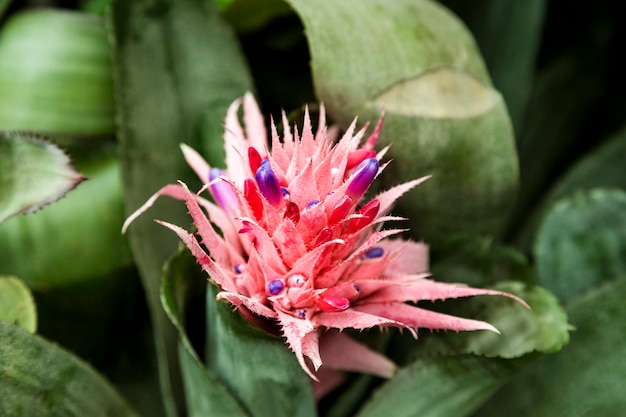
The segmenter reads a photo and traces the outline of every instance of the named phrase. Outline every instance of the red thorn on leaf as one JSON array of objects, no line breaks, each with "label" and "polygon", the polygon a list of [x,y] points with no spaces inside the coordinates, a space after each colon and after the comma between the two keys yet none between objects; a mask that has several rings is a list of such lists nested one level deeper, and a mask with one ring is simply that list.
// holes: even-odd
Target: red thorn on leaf
[{"label": "red thorn on leaf", "polygon": [[350,302],[347,298],[336,296],[327,296],[321,298],[318,302],[318,306],[322,311],[327,312],[338,312],[346,310],[350,306]]},{"label": "red thorn on leaf", "polygon": [[251,209],[254,216],[257,220],[261,219],[263,215],[263,204],[255,183],[255,181],[249,178],[244,181],[244,195],[247,202]]},{"label": "red thorn on leaf", "polygon": [[349,233],[353,233],[358,231],[372,223],[378,213],[380,206],[380,202],[376,199],[370,201],[357,212],[363,216],[363,217],[351,219],[347,232]]},{"label": "red thorn on leaf", "polygon": [[295,224],[297,224],[300,218],[300,211],[296,203],[292,202],[288,202],[286,206],[284,214],[284,218],[288,218]]},{"label": "red thorn on leaf", "polygon": [[259,153],[255,148],[251,146],[251,147],[248,148],[248,158],[249,166],[251,170],[252,173],[256,173],[262,162],[262,159]]},{"label": "red thorn on leaf", "polygon": [[349,196],[345,195],[339,200],[333,209],[329,217],[328,224],[332,226],[340,222],[346,216],[353,205],[353,201]]},{"label": "red thorn on leaf", "polygon": [[359,165],[363,161],[368,158],[375,157],[376,153],[371,150],[362,148],[351,152],[348,155],[347,165],[346,169],[351,169]]},{"label": "red thorn on leaf", "polygon": [[383,108],[381,111],[381,115],[374,130],[371,135],[370,135],[366,141],[365,145],[362,147],[365,149],[372,150],[374,149],[379,135],[382,129],[385,113]]},{"label": "red thorn on leaf", "polygon": [[332,238],[332,231],[330,228],[326,227],[319,234],[315,242],[315,247],[319,246],[331,240]]}]

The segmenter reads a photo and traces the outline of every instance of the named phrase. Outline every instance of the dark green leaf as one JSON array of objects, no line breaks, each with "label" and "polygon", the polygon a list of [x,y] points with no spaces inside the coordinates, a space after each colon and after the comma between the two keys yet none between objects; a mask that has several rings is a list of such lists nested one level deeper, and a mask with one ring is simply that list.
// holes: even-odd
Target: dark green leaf
[{"label": "dark green leaf", "polygon": [[165,265],[161,289],[161,299],[168,316],[177,329],[180,339],[178,354],[181,362],[182,377],[185,388],[185,396],[190,416],[205,416],[210,415],[236,417],[250,415],[242,410],[235,397],[231,394],[223,383],[216,378],[215,374],[202,363],[189,338],[185,323],[188,319],[185,312],[190,306],[194,295],[204,294],[205,280],[190,253],[186,248],[182,248]]},{"label": "dark green leaf", "polygon": [[[586,45],[581,47],[580,53],[564,55],[553,61],[539,72],[533,89],[522,134],[518,138],[519,161],[521,174],[521,182],[520,193],[510,225],[511,232],[516,233],[525,220],[529,210],[533,207],[558,173],[558,168],[564,164],[572,150],[582,147],[583,143],[577,143],[579,133],[601,91],[601,76],[594,76],[597,68],[590,69],[582,61],[586,58],[590,63],[596,59],[584,56],[592,49]],[[585,136],[583,140],[588,143],[589,138]]]},{"label": "dark green leaf", "polygon": [[532,215],[528,217],[517,239],[521,247],[529,247],[536,234],[540,222],[550,207],[559,199],[579,190],[588,190],[592,188],[620,188],[626,190],[626,177],[623,173],[624,160],[626,160],[626,129],[623,129],[605,143],[592,152],[584,156],[571,167],[566,173],[561,176],[540,203],[534,207]]},{"label": "dark green leaf", "polygon": [[11,2],[11,0],[0,0],[0,17],[2,17],[6,9],[7,9]]},{"label": "dark green leaf", "polygon": [[25,416],[57,417],[64,416],[122,417],[136,415],[110,385],[90,367],[65,351],[37,336],[30,334],[16,326],[0,321],[0,397],[0,417]]},{"label": "dark green leaf", "polygon": [[587,291],[603,282],[626,276],[626,192],[619,190],[595,189],[577,193],[556,203],[545,218],[539,230],[534,248],[539,282],[554,293],[562,300],[568,300]]},{"label": "dark green leaf", "polygon": [[357,115],[363,119],[375,121],[384,105],[385,119],[382,141],[395,143],[388,154],[394,161],[384,172],[388,185],[430,174],[434,176],[416,192],[399,200],[398,208],[412,219],[411,229],[432,244],[439,244],[455,233],[497,233],[505,220],[517,187],[517,161],[511,124],[502,98],[492,87],[487,72],[471,35],[459,21],[442,7],[430,1],[405,0],[390,2],[382,0],[319,1],[289,0],[303,20],[311,52],[313,75],[318,98],[324,101],[331,115],[345,125]]},{"label": "dark green leaf", "polygon": [[386,417],[390,415],[397,417],[463,417],[469,414],[487,399],[512,375],[522,362],[497,359],[489,359],[471,356],[458,356],[419,360],[399,371],[395,377],[383,385],[364,405],[357,417]]},{"label": "dark green leaf", "polygon": [[62,286],[103,276],[131,264],[131,260],[126,239],[120,232],[123,221],[123,213],[119,166],[115,155],[103,151],[94,157],[75,161],[81,170],[90,178],[63,199],[37,213],[13,218],[0,226],[0,274],[13,274],[19,276],[32,287],[43,288]]},{"label": "dark green leaf", "polygon": [[545,356],[525,369],[497,394],[476,416],[485,417],[506,415],[512,417],[530,416],[537,417],[572,416],[620,416],[626,407],[626,399],[623,394],[626,369],[623,353],[626,349],[626,320],[622,320],[626,315],[626,280],[622,278],[590,291],[567,304],[567,312],[576,331],[571,334],[571,343],[557,354]]},{"label": "dark green leaf", "polygon": [[11,16],[3,26],[0,35],[0,121],[0,129],[34,131],[47,134],[100,135],[113,133],[115,129],[110,58],[110,47],[107,41],[103,20],[99,17],[81,13],[51,9],[32,9]]},{"label": "dark green leaf", "polygon": [[535,62],[541,38],[546,4],[546,0],[522,0],[512,1],[490,0],[474,0],[470,2],[463,0],[442,0],[445,4],[464,20],[475,37],[495,86],[503,95],[517,133],[521,132],[523,118],[534,80]]},{"label": "dark green leaf", "polygon": [[[213,0],[197,1],[140,0],[131,2],[116,0],[111,3],[111,19],[116,97],[118,106],[123,178],[127,211],[133,211],[162,186],[191,176],[178,148],[178,143],[185,142],[203,152],[212,164],[220,164],[223,158],[222,127],[225,110],[231,101],[253,87],[232,32],[220,19]],[[189,223],[183,204],[169,205],[160,202],[149,214],[132,225],[129,231],[132,248],[143,279],[152,316],[162,378],[163,400],[170,416],[182,414],[182,393],[177,362],[177,339],[176,332],[163,313],[159,298],[159,284],[162,264],[176,248],[177,240],[173,234],[155,225],[149,219],[158,218],[181,224]]]},{"label": "dark green leaf", "polygon": [[257,30],[268,24],[271,20],[291,14],[293,12],[283,0],[235,0],[229,2],[222,10],[223,15],[233,26],[239,32],[245,33]]},{"label": "dark green leaf", "polygon": [[68,156],[58,147],[42,138],[18,133],[0,133],[0,223],[13,215],[33,212],[50,203],[59,199],[85,179],[73,166]]},{"label": "dark green leaf", "polygon": [[313,398],[311,381],[302,369],[282,338],[269,335],[254,327],[228,304],[215,299],[216,289],[211,285],[207,294],[207,360],[209,368],[215,371],[243,401],[252,416],[259,417],[300,417],[317,415]]},{"label": "dark green leaf", "polygon": [[17,277],[0,275],[0,320],[9,323],[14,324],[32,333],[36,332],[37,322],[37,313],[32,294],[27,286],[20,280]]}]

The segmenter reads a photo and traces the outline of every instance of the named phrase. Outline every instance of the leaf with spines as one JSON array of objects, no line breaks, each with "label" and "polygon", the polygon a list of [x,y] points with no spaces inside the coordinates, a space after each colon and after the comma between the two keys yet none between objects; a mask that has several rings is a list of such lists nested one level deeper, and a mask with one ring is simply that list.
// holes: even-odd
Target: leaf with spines
[{"label": "leaf with spines", "polygon": [[11,132],[0,132],[0,223],[13,215],[33,212],[59,199],[85,179],[82,175],[75,170],[69,158],[60,148],[43,138],[35,135]]}]

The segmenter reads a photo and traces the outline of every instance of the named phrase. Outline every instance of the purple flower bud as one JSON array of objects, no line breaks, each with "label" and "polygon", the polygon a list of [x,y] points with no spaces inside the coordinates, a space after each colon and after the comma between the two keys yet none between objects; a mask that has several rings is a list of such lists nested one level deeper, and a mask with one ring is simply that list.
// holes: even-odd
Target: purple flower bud
[{"label": "purple flower bud", "polygon": [[238,200],[229,183],[219,179],[223,172],[217,168],[211,168],[209,174],[209,181],[211,182],[217,179],[217,181],[209,186],[213,196],[218,205],[229,214],[232,214],[232,209],[238,205]]},{"label": "purple flower bud", "polygon": [[357,173],[348,187],[346,193],[355,202],[360,199],[369,187],[377,174],[379,169],[379,164],[376,158],[371,157],[364,160],[360,163],[356,170]]},{"label": "purple flower bud", "polygon": [[380,247],[374,246],[376,247],[372,247],[365,252],[364,255],[365,258],[373,259],[382,257],[384,254],[384,249]]},{"label": "purple flower bud", "polygon": [[268,292],[272,295],[278,295],[284,288],[284,282],[280,279],[275,279],[271,281],[267,284],[267,286]]},{"label": "purple flower bud", "polygon": [[261,193],[271,205],[277,205],[281,203],[283,195],[278,179],[272,170],[268,160],[264,160],[256,173],[255,177]]}]

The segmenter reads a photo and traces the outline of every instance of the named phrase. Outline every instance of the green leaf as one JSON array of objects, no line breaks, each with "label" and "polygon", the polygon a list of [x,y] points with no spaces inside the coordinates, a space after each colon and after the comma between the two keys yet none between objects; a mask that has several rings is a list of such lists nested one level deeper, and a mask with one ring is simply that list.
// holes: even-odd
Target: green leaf
[{"label": "green leaf", "polygon": [[294,355],[281,337],[272,336],[254,327],[227,303],[215,300],[216,290],[212,285],[207,293],[207,361],[209,368],[215,371],[241,399],[253,417],[303,417],[307,416],[312,417],[316,415],[315,403],[313,399],[311,380],[301,368]]},{"label": "green leaf", "polygon": [[497,394],[476,416],[485,417],[506,415],[511,417],[524,416],[544,417],[563,416],[604,416],[621,415],[626,405],[626,399],[623,394],[626,365],[622,354],[626,349],[626,321],[622,319],[626,314],[626,280],[622,278],[593,289],[568,303],[567,312],[576,331],[571,334],[571,343],[557,354],[545,356],[525,369]]},{"label": "green leaf", "polygon": [[178,352],[181,363],[182,376],[185,388],[185,396],[190,416],[204,416],[208,415],[241,417],[250,415],[243,411],[237,400],[226,387],[201,361],[189,338],[185,324],[188,319],[186,311],[191,303],[194,295],[203,296],[205,287],[206,282],[189,251],[185,248],[181,248],[165,265],[161,289],[161,301],[168,316],[177,329],[180,339]]},{"label": "green leaf", "polygon": [[423,0],[404,0],[391,2],[380,0],[317,1],[289,0],[304,22],[311,53],[313,75],[318,98],[325,103],[331,116],[346,125],[357,115],[362,119],[375,121],[384,105],[386,118],[381,141],[394,144],[387,155],[394,161],[385,171],[384,179],[389,185],[430,174],[434,176],[413,195],[399,200],[398,208],[412,219],[411,229],[435,246],[455,233],[498,233],[506,218],[517,187],[517,161],[511,124],[502,97],[493,88],[476,46],[468,31],[455,17],[434,2]]},{"label": "green leaf", "polygon": [[600,284],[626,275],[626,192],[619,190],[594,189],[589,191],[579,192],[556,203],[545,218],[539,230],[534,248],[539,282],[554,293],[562,300],[568,300],[587,291]]},{"label": "green leaf", "polygon": [[274,19],[289,15],[293,12],[286,3],[280,0],[232,0],[222,10],[223,15],[233,26],[238,32],[245,33],[252,32],[261,28],[268,24]]},{"label": "green leaf", "polygon": [[24,282],[16,277],[0,275],[0,321],[14,324],[32,333],[36,332],[37,322],[37,315],[36,306],[32,294]]},{"label": "green leaf", "polygon": [[520,282],[508,281],[497,284],[494,289],[517,295],[529,304],[530,310],[507,298],[501,297],[477,297],[463,302],[456,308],[451,309],[452,314],[484,320],[495,326],[502,334],[496,334],[488,331],[464,332],[453,334],[444,334],[426,335],[420,342],[419,350],[421,355],[445,355],[471,353],[489,357],[516,358],[532,352],[550,353],[560,350],[569,340],[567,316],[556,297],[544,288],[537,286],[528,286]]},{"label": "green leaf", "polygon": [[0,120],[0,129],[33,131],[49,134],[96,135],[111,134],[115,129],[110,58],[110,47],[107,40],[102,19],[92,15],[55,9],[32,9],[12,15],[2,27],[0,34]]},{"label": "green leaf", "polygon": [[134,412],[105,380],[89,366],[55,345],[50,343],[15,326],[0,321],[0,397],[0,416],[39,416],[43,417],[72,416],[114,417],[136,416]]},{"label": "green leaf", "polygon": [[0,226],[0,274],[12,274],[18,276],[32,287],[41,289],[67,285],[104,276],[132,263],[126,239],[120,232],[123,221],[122,195],[117,157],[111,152],[101,149],[93,155],[75,160],[78,166],[90,179],[61,200],[37,213],[13,218]]},{"label": "green leaf", "polygon": [[59,199],[85,179],[73,166],[68,156],[58,147],[42,138],[20,133],[6,133],[0,132],[0,223],[13,215],[33,212],[50,203]]},{"label": "green leaf", "polygon": [[517,369],[522,362],[497,359],[489,359],[471,356],[458,356],[456,357],[444,357],[417,361],[399,371],[394,378],[382,385],[364,405],[356,417],[385,417],[391,415],[395,417],[460,417],[467,416],[493,394]]},{"label": "green leaf", "polygon": [[[150,195],[166,184],[191,177],[191,171],[187,168],[178,146],[182,141],[202,151],[212,165],[219,165],[223,159],[223,121],[227,107],[233,99],[252,89],[250,77],[232,31],[221,19],[212,0],[197,1],[149,0],[132,1],[116,0],[111,3],[110,25],[113,48],[115,92],[119,115],[119,128],[125,201],[128,213],[140,207]],[[129,230],[131,246],[141,274],[151,312],[163,391],[162,398],[169,416],[181,415],[183,394],[177,362],[178,352],[176,332],[163,313],[159,298],[161,266],[177,247],[177,239],[172,233],[155,225],[150,219],[157,218],[181,224],[189,223],[183,204],[160,202],[151,212],[133,224]]]},{"label": "green leaf", "polygon": [[[568,163],[567,158],[573,149],[580,149],[583,143],[577,143],[579,133],[582,129],[601,93],[604,76],[598,73],[598,66],[590,67],[588,63],[597,62],[597,57],[586,56],[595,49],[586,44],[578,47],[577,53],[564,54],[551,62],[537,74],[536,81],[533,88],[523,131],[518,140],[519,163],[522,176],[519,196],[509,226],[511,233],[517,233],[520,225],[524,224],[525,218],[558,174],[557,168]],[[589,139],[585,136],[582,140],[587,144]]]},{"label": "green leaf", "polygon": [[11,2],[11,0],[0,0],[0,17],[2,17],[3,16],[6,9],[7,9]]},{"label": "green leaf", "polygon": [[446,256],[433,259],[431,270],[435,278],[440,281],[453,282],[461,282],[472,286],[481,287],[492,285],[496,282],[507,280],[513,280],[531,283],[535,282],[534,270],[529,264],[526,255],[512,247],[497,242],[491,238],[481,237],[459,238],[451,242],[444,249]]},{"label": "green leaf", "polygon": [[622,129],[595,150],[583,156],[566,172],[561,176],[550,190],[534,208],[531,214],[527,219],[517,238],[520,247],[530,247],[536,235],[540,222],[554,203],[558,200],[579,190],[588,190],[594,188],[620,188],[626,190],[626,177],[623,173],[623,162],[626,158],[626,129]]},{"label": "green leaf", "polygon": [[534,80],[536,60],[541,38],[546,6],[546,0],[505,1],[497,0],[474,0],[470,2],[462,0],[444,0],[443,2],[464,20],[475,37],[495,86],[503,95],[517,133],[521,132],[523,120]]}]

